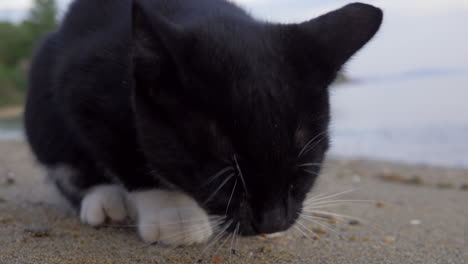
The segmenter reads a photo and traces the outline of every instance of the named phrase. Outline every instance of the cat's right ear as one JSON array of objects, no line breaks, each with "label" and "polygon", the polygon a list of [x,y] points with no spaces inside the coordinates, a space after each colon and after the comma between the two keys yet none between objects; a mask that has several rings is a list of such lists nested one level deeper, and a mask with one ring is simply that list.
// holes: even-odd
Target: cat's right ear
[{"label": "cat's right ear", "polygon": [[176,62],[180,60],[179,55],[185,53],[184,50],[186,45],[187,39],[183,30],[179,27],[169,22],[152,9],[149,1],[141,0],[134,0],[132,4],[132,30],[134,50],[134,56],[149,59],[159,59],[168,55]]}]

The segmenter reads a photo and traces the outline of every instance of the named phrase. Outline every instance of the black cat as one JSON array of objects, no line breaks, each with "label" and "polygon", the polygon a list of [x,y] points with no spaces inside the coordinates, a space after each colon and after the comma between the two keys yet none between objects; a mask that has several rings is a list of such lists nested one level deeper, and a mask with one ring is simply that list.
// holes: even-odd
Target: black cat
[{"label": "black cat", "polygon": [[[137,220],[139,231],[145,241],[159,241],[170,244],[187,244],[206,241],[217,226],[242,235],[282,232],[295,223],[307,193],[311,190],[329,145],[328,128],[330,117],[328,88],[345,62],[374,36],[382,21],[382,11],[367,4],[356,3],[301,24],[274,24],[257,20],[232,3],[222,0],[76,0],[71,6],[60,28],[46,38],[37,52],[31,68],[25,118],[27,137],[39,161],[48,169],[58,188],[80,212],[82,221],[92,225],[101,225],[107,220],[122,221],[129,217]],[[172,235],[183,232],[183,238],[174,239]]]}]

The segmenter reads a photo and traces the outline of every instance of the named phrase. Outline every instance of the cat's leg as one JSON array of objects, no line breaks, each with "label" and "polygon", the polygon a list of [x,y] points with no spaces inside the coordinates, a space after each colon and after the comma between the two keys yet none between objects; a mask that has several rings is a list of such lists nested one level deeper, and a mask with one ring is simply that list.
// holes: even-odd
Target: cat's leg
[{"label": "cat's leg", "polygon": [[180,192],[156,189],[156,190],[133,192],[129,195],[136,215],[138,231],[142,239],[146,242],[152,243],[157,242],[168,245],[187,245],[206,242],[213,235],[213,227],[209,217],[205,211],[190,197]]}]

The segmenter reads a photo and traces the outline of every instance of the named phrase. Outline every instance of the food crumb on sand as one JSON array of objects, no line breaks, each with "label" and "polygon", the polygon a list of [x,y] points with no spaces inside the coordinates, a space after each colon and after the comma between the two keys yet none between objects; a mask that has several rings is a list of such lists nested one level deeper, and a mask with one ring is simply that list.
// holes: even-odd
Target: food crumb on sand
[{"label": "food crumb on sand", "polygon": [[384,208],[385,206],[386,205],[382,202],[377,202],[376,205],[377,208]]},{"label": "food crumb on sand", "polygon": [[312,231],[316,234],[320,235],[323,234],[327,234],[327,231],[321,228],[313,228]]},{"label": "food crumb on sand", "polygon": [[260,251],[262,253],[270,253],[272,250],[272,248],[268,246],[265,246],[261,248]]},{"label": "food crumb on sand", "polygon": [[26,227],[24,230],[24,232],[29,233],[31,236],[36,237],[45,237],[50,236],[50,229],[47,227]]},{"label": "food crumb on sand", "polygon": [[324,219],[332,224],[335,224],[339,222],[340,220],[340,219],[334,216],[326,214],[317,213],[313,213],[312,216]]},{"label": "food crumb on sand", "polygon": [[379,174],[376,176],[382,180],[382,181],[389,182],[401,182],[405,180],[405,179],[401,174],[397,173],[384,172]]},{"label": "food crumb on sand", "polygon": [[383,238],[383,242],[388,243],[394,243],[396,240],[396,238],[392,236],[387,236]]},{"label": "food crumb on sand", "polygon": [[439,182],[441,183],[437,183],[437,188],[442,189],[453,189],[454,187],[455,186],[451,183],[443,182]]},{"label": "food crumb on sand", "polygon": [[407,184],[418,185],[423,185],[424,183],[423,179],[419,176],[415,175],[417,176],[414,176],[408,179],[405,179],[403,182]]},{"label": "food crumb on sand", "polygon": [[8,224],[14,221],[14,218],[10,216],[0,216],[0,224]]},{"label": "food crumb on sand", "polygon": [[15,179],[13,177],[14,174],[10,173],[8,173],[6,177],[5,177],[1,180],[0,184],[4,186],[10,186],[15,184]]},{"label": "food crumb on sand", "polygon": [[355,226],[360,225],[360,222],[358,220],[354,219],[352,220],[351,220],[347,223],[350,225]]}]

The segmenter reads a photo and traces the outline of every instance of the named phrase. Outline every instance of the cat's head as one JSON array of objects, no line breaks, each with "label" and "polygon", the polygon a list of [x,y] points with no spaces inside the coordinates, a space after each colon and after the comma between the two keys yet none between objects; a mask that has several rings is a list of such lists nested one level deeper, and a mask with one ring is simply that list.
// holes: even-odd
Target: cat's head
[{"label": "cat's head", "polygon": [[382,13],[379,9],[363,4],[353,4],[304,23],[289,25],[261,23],[247,18],[220,18],[216,21],[189,22],[184,25],[171,23],[157,14],[156,10],[133,5],[134,53],[134,106],[141,145],[153,174],[169,188],[174,188],[190,195],[211,215],[226,215],[232,231],[238,224],[241,235],[279,232],[287,229],[296,221],[306,195],[312,188],[329,145],[328,130],[330,118],[329,93],[328,88],[345,62],[371,39],[381,25]]}]

